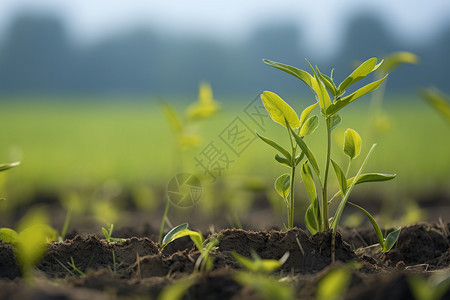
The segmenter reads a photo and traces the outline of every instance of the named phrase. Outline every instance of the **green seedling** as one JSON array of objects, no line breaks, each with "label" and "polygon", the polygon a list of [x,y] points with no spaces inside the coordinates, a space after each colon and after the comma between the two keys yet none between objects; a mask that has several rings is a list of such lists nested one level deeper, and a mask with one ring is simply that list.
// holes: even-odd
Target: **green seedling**
[{"label": "green seedling", "polygon": [[303,111],[299,120],[295,111],[280,97],[274,93],[265,90],[261,96],[262,101],[272,120],[280,124],[286,128],[289,137],[290,145],[290,151],[284,148],[276,142],[266,137],[261,136],[257,131],[257,136],[264,142],[280,152],[280,154],[276,154],[275,159],[277,162],[290,168],[290,174],[282,174],[275,182],[275,188],[279,194],[284,200],[288,210],[288,229],[293,228],[294,220],[294,184],[296,168],[304,156],[304,153],[298,149],[297,145],[293,140],[292,130],[289,128],[294,128],[301,139],[305,136],[314,132],[318,125],[318,120],[317,116],[309,117],[311,112],[317,104],[317,103],[310,106]]},{"label": "green seedling", "polygon": [[[274,184],[278,192],[285,200],[289,195],[289,201],[285,201],[289,206],[289,229],[293,226],[294,187],[295,167],[300,164],[302,157],[306,158],[300,169],[301,177],[305,186],[310,203],[306,212],[305,221],[309,231],[313,234],[319,231],[333,230],[332,244],[334,245],[334,239],[341,216],[350,194],[356,184],[368,182],[384,181],[393,179],[396,175],[376,173],[361,173],[374,149],[375,143],[371,148],[354,178],[348,178],[351,163],[361,152],[361,138],[354,130],[348,129],[345,133],[345,139],[344,152],[349,158],[347,169],[345,173],[336,161],[331,158],[332,142],[331,136],[332,132],[341,122],[340,111],[359,98],[377,89],[386,79],[387,75],[358,89],[345,97],[346,90],[381,66],[382,61],[378,63],[376,58],[370,58],[359,66],[343,81],[338,86],[334,81],[332,71],[330,76],[324,75],[317,67],[313,68],[308,62],[313,74],[281,63],[265,60],[266,64],[288,73],[296,77],[306,84],[313,92],[317,102],[303,111],[300,120],[293,109],[280,97],[271,92],[264,92],[261,98],[272,120],[286,127],[288,131],[291,148],[290,152],[278,144],[266,138],[259,137],[281,153],[274,158],[279,162],[291,168],[291,175],[281,175]],[[304,140],[305,135],[314,132],[317,127],[317,117],[308,117],[317,104],[320,108],[320,113],[326,123],[326,154],[324,172],[320,169],[315,156]],[[328,192],[330,165],[334,169],[340,189],[339,193],[329,200]],[[338,208],[333,217],[330,218],[329,207],[330,201],[339,195],[341,199]],[[331,256],[334,262],[334,250]],[[319,186],[316,189],[316,181]]]},{"label": "green seedling", "polygon": [[[73,257],[71,257],[71,261],[66,263],[71,267],[72,270],[71,270],[58,260],[56,260],[69,274],[75,277],[81,277],[85,276],[85,272],[81,271],[76,265],[73,259]],[[93,257],[93,255],[92,255],[87,267],[86,266],[86,270],[88,269],[92,261]]]},{"label": "green seedling", "polygon": [[195,245],[198,250],[200,251],[200,255],[197,260],[195,264],[195,270],[203,272],[212,270],[213,266],[213,261],[210,256],[210,252],[216,249],[216,247],[219,243],[219,238],[211,238],[209,242],[205,246],[203,235],[199,232],[193,231],[188,229],[188,223],[184,223],[175,227],[171,230],[165,235],[161,245],[161,250],[163,250],[168,244],[177,239],[185,236],[189,236]]},{"label": "green seedling", "polygon": [[420,92],[421,96],[439,113],[444,117],[446,121],[450,124],[450,98],[446,95],[445,95],[440,91],[436,89],[430,89],[422,89]]},{"label": "green seedling", "polygon": [[66,215],[63,226],[60,233],[59,232],[58,238],[58,242],[65,240],[65,237],[67,232],[71,217],[71,209],[68,209],[66,213]]},{"label": "green seedling", "polygon": [[251,272],[269,274],[280,268],[287,260],[289,257],[289,252],[286,252],[279,260],[271,259],[261,259],[257,253],[253,250],[251,253],[252,259],[246,257],[241,255],[236,252],[232,252],[232,256],[246,269]]},{"label": "green seedling", "polygon": [[[201,137],[199,135],[191,133],[191,126],[192,122],[201,119],[209,118],[218,112],[220,108],[219,104],[213,97],[213,93],[210,84],[206,82],[202,82],[199,86],[198,100],[190,105],[185,111],[185,115],[184,118],[180,117],[176,110],[168,102],[162,102],[161,105],[163,111],[170,125],[176,141],[176,145],[174,153],[174,161],[178,161],[178,166],[177,171],[183,168],[183,162],[181,153],[186,150],[195,147],[199,145],[201,141]],[[164,228],[167,221],[170,204],[171,202],[167,201],[161,222],[158,243],[162,244]]]},{"label": "green seedling", "polygon": [[49,223],[47,214],[42,210],[32,210],[19,223],[17,231],[7,228],[0,228],[0,239],[13,245],[16,258],[25,279],[31,283],[33,279],[32,274],[33,268],[37,265],[44,255],[47,249],[47,243],[56,240],[57,236],[57,232],[47,224]]},{"label": "green seedling", "polygon": [[[120,238],[112,238],[112,236],[114,225],[112,224],[110,224],[108,228],[102,227],[102,231],[104,235],[107,242],[109,243],[118,242],[122,242],[126,241],[126,239]],[[113,273],[116,273],[118,265],[116,262],[114,249],[112,250],[113,262]]]}]

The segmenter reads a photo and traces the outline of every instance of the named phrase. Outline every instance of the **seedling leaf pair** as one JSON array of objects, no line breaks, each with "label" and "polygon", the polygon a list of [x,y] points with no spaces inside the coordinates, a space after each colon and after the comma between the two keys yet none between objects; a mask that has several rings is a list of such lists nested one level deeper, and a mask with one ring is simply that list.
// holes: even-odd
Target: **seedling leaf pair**
[{"label": "seedling leaf pair", "polygon": [[258,273],[262,273],[269,274],[280,268],[287,260],[289,257],[289,252],[286,252],[279,260],[271,259],[262,259],[253,249],[251,253],[253,260],[237,253],[233,251],[232,256],[246,269],[251,272]]}]

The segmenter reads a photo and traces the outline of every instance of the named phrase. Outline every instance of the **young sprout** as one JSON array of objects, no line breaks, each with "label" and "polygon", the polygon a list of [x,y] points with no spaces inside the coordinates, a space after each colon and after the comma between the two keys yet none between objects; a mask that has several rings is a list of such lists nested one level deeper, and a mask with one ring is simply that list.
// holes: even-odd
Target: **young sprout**
[{"label": "young sprout", "polygon": [[[344,95],[351,86],[379,68],[384,61],[378,62],[376,58],[370,58],[357,67],[353,72],[338,85],[334,81],[332,71],[330,76],[323,74],[317,67],[313,68],[308,62],[313,74],[307,72],[288,65],[264,59],[265,63],[292,75],[304,82],[313,92],[317,102],[303,111],[302,116],[299,121],[294,110],[278,96],[270,92],[264,92],[261,98],[272,120],[286,127],[288,131],[292,151],[288,151],[276,143],[266,138],[259,137],[280,152],[282,156],[277,155],[275,159],[291,168],[291,174],[280,175],[275,184],[276,190],[285,200],[289,210],[289,229],[293,224],[293,208],[294,202],[293,193],[295,174],[295,168],[305,156],[306,160],[301,166],[300,172],[310,203],[305,216],[305,220],[308,230],[313,234],[319,231],[333,230],[332,246],[334,243],[334,239],[341,216],[350,194],[356,184],[367,182],[385,181],[393,179],[395,175],[375,173],[361,173],[375,147],[375,143],[370,150],[356,175],[352,178],[348,178],[351,162],[361,153],[361,138],[355,130],[349,128],[345,133],[344,153],[350,158],[345,173],[336,161],[331,158],[332,142],[331,136],[332,132],[341,122],[340,111],[359,98],[377,89],[386,79],[387,75],[360,88],[348,95]],[[313,133],[317,126],[317,116],[306,119],[317,104],[320,108],[320,112],[326,124],[326,146],[325,166],[323,171],[319,168],[318,161],[308,145],[304,140],[304,135]],[[332,198],[328,198],[330,164],[333,168],[339,184],[340,191]],[[330,219],[329,205],[332,200],[338,196],[342,197],[335,215]],[[384,246],[384,238],[383,243],[379,242],[383,251],[392,248],[391,242]],[[394,234],[389,237],[389,241],[399,235]],[[334,246],[332,252],[332,258],[334,262]],[[304,127],[307,123],[310,127]],[[377,227],[374,225],[378,235]],[[369,217],[370,221],[374,220]]]},{"label": "young sprout", "polygon": [[286,252],[279,260],[269,259],[261,259],[256,252],[252,249],[251,254],[253,260],[241,255],[236,252],[232,251],[232,256],[246,269],[251,272],[268,274],[273,273],[277,269],[278,269],[286,262],[289,257],[289,252]]},{"label": "young sprout", "polygon": [[[112,234],[114,226],[113,224],[110,224],[108,228],[102,227],[102,231],[104,235],[107,242],[110,243],[117,242],[121,242],[126,241],[126,239],[120,238],[112,238]],[[118,264],[116,264],[116,260],[114,248],[113,250],[112,248],[113,266],[113,273],[116,273]]]},{"label": "young sprout", "polygon": [[198,250],[200,251],[200,255],[197,260],[195,264],[195,270],[203,272],[212,270],[213,266],[213,262],[210,256],[210,252],[216,249],[219,242],[219,238],[210,238],[210,240],[205,246],[203,235],[199,232],[193,231],[188,229],[188,223],[184,223],[175,227],[166,234],[163,238],[161,246],[162,251],[168,244],[177,239],[185,236],[189,236],[195,245]]},{"label": "young sprout", "polygon": [[47,247],[47,243],[56,240],[57,232],[49,226],[49,220],[47,214],[42,210],[32,210],[20,221],[17,231],[7,228],[0,228],[0,239],[13,245],[16,258],[22,271],[24,278],[31,283],[33,279],[32,274],[34,266],[36,266],[45,254]]}]

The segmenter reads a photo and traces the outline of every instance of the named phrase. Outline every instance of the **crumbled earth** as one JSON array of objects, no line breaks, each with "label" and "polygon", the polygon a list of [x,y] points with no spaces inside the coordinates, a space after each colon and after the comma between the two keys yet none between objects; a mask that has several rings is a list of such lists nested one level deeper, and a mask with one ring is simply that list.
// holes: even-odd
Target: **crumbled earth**
[{"label": "crumbled earth", "polygon": [[[0,299],[126,299],[135,298],[156,299],[164,289],[174,283],[191,280],[182,299],[263,299],[257,290],[249,286],[243,286],[235,280],[235,274],[243,271],[242,267],[233,257],[233,251],[250,258],[253,250],[263,259],[279,259],[288,251],[289,257],[282,267],[273,274],[271,278],[283,278],[296,299],[315,299],[319,282],[331,271],[337,268],[350,269],[351,275],[344,299],[413,299],[410,283],[411,276],[418,275],[425,278],[438,273],[449,278],[450,246],[450,223],[438,224],[419,223],[402,229],[398,242],[388,254],[380,253],[373,230],[362,229],[358,230],[345,228],[335,236],[335,262],[331,263],[331,232],[323,232],[312,236],[303,230],[297,228],[284,232],[276,230],[254,231],[227,229],[208,236],[219,238],[220,244],[210,253],[214,262],[211,272],[197,272],[195,265],[200,254],[188,237],[181,238],[161,251],[153,233],[145,235],[133,234],[131,228],[123,231],[127,241],[109,243],[95,235],[75,236],[64,241],[51,243],[44,257],[37,266],[33,281],[23,279],[20,267],[16,262],[13,247],[7,243],[0,242]],[[450,298],[450,291],[442,296]]]}]

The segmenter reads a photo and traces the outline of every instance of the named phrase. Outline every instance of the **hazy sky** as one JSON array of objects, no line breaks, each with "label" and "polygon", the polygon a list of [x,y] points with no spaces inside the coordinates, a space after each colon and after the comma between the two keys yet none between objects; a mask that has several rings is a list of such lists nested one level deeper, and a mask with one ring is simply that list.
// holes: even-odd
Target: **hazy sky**
[{"label": "hazy sky", "polygon": [[117,33],[139,25],[151,26],[171,35],[195,34],[201,36],[223,38],[229,40],[242,40],[258,25],[284,19],[298,25],[312,50],[326,53],[326,50],[336,46],[341,38],[342,31],[349,17],[361,10],[372,11],[382,16],[387,24],[399,37],[413,42],[415,38],[424,41],[433,36],[433,32],[444,23],[450,24],[450,0],[322,0],[310,1],[288,0],[171,0],[146,1],[142,0],[0,0],[0,38],[4,33],[7,25],[14,15],[21,11],[54,12],[62,16],[74,38],[83,43],[90,43],[101,37]]}]

